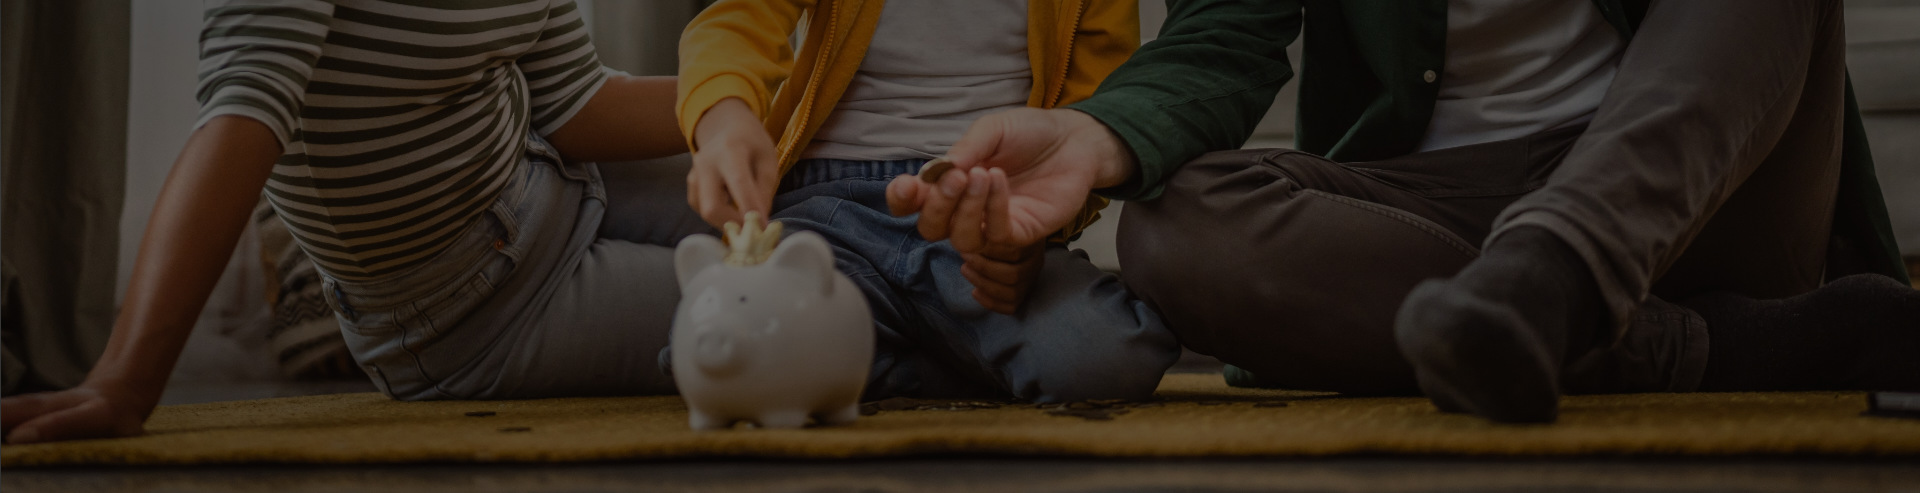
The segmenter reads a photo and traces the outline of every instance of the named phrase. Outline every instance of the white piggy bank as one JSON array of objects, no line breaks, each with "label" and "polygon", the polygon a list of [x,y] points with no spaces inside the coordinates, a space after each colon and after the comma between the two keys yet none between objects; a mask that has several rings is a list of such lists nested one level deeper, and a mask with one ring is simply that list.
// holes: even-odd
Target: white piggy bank
[{"label": "white piggy bank", "polygon": [[800,232],[782,239],[767,260],[755,265],[735,266],[723,262],[729,249],[713,236],[697,235],[686,238],[676,248],[675,269],[683,297],[672,324],[672,374],[689,410],[691,427],[696,430],[725,429],[742,420],[767,428],[800,428],[811,418],[819,425],[846,424],[858,419],[858,401],[868,377],[875,343],[871,315],[861,290],[837,271],[827,241],[813,232]]}]

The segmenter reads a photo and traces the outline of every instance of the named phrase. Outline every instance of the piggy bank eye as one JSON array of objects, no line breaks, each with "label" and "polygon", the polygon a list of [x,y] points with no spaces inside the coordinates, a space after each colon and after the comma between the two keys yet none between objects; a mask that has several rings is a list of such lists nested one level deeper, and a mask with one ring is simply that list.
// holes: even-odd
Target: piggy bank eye
[{"label": "piggy bank eye", "polygon": [[739,302],[743,304],[747,302],[747,298],[746,296],[742,296],[740,297],[739,298]]},{"label": "piggy bank eye", "polygon": [[709,287],[696,297],[691,306],[688,314],[691,320],[696,322],[705,320],[721,312],[722,308],[720,299],[722,295],[714,289]]}]

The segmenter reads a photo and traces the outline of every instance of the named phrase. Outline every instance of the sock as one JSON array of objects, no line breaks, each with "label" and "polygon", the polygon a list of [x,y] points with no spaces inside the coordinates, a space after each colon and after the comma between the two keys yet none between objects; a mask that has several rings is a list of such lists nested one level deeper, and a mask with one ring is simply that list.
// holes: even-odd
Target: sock
[{"label": "sock", "polygon": [[1709,346],[1707,365],[1700,387],[1706,391],[1801,390],[1920,390],[1920,292],[1891,278],[1870,274],[1861,274],[1840,278],[1814,291],[1780,300],[1757,300],[1726,292],[1703,294],[1679,303],[1700,314],[1707,323]]},{"label": "sock", "polygon": [[1566,361],[1591,349],[1602,327],[1604,307],[1595,281],[1582,258],[1570,246],[1544,229],[1526,227],[1507,233],[1452,279],[1427,281],[1412,291],[1396,319],[1396,335],[1403,352],[1414,365],[1423,389],[1442,410],[1472,412],[1498,422],[1549,422],[1557,417],[1559,371]]}]

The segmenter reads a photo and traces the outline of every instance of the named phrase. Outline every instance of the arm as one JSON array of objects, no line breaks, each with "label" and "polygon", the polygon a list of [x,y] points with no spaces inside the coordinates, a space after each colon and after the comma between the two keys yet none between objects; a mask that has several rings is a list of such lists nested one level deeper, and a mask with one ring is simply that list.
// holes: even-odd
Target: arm
[{"label": "arm", "polygon": [[66,391],[11,397],[0,401],[0,415],[8,443],[16,443],[136,435],[158,401],[181,350],[205,302],[225,267],[281,148],[271,129],[257,121],[233,115],[215,118],[194,133],[169,173],[143,239],[122,308],[100,361],[80,386]]},{"label": "arm", "polygon": [[696,128],[703,116],[713,107],[730,98],[739,99],[756,117],[765,115],[773,92],[792,72],[793,48],[789,41],[803,12],[813,5],[813,0],[720,0],[705,9],[690,22],[683,33],[679,49],[681,83],[675,107],[680,126],[694,152],[699,152]]},{"label": "arm", "polygon": [[149,222],[123,303],[102,357],[80,386],[65,391],[0,399],[0,420],[9,443],[132,435],[142,432],[142,423],[155,406],[181,350],[209,294],[221,274],[281,151],[296,133],[300,101],[327,32],[333,5],[316,0],[224,0],[209,2],[201,35],[200,83],[196,95],[203,108],[197,127],[171,169]]},{"label": "arm", "polygon": [[1296,0],[1241,2],[1190,0],[1174,1],[1161,37],[1141,48],[1105,80],[1091,97],[1062,109],[1018,109],[980,118],[948,153],[958,169],[995,168],[1004,171],[1006,184],[987,187],[1010,195],[968,202],[965,194],[942,192],[979,189],[963,186],[970,174],[949,173],[936,188],[903,176],[888,187],[888,202],[895,215],[919,213],[919,231],[931,241],[951,236],[957,249],[973,246],[966,264],[976,288],[988,286],[995,303],[981,302],[998,311],[1008,311],[1006,299],[1018,301],[1029,275],[991,253],[1024,252],[1075,220],[1087,194],[1096,189],[1118,198],[1149,199],[1158,194],[1159,184],[1181,164],[1205,152],[1242,146],[1282,85],[1292,74],[1284,50],[1301,29],[1301,8]]},{"label": "arm", "polygon": [[571,0],[552,3],[548,10],[546,23],[534,44],[513,61],[527,81],[532,130],[548,139],[566,159],[589,161],[624,161],[672,155],[686,150],[671,114],[676,80],[672,77],[634,77],[608,69],[599,60],[578,4]]},{"label": "arm", "polygon": [[[1003,168],[1011,183],[1010,232],[1006,240],[1022,245],[1038,242],[1074,219],[1086,191],[1098,189],[1110,197],[1135,200],[1149,199],[1158,194],[1160,183],[1183,163],[1208,151],[1231,149],[1243,144],[1283,83],[1293,75],[1284,52],[1301,28],[1301,9],[1297,0],[1232,1],[1220,0],[1175,0],[1160,38],[1144,46],[1105,80],[1093,96],[1063,109],[1016,109],[979,118],[947,154],[958,169]],[[889,188],[889,205],[896,214],[920,213],[920,232],[930,239],[944,238],[953,229],[979,229],[979,224],[954,224],[950,202],[903,178]]]},{"label": "arm", "polygon": [[654,158],[687,152],[686,143],[672,113],[676,77],[613,76],[568,120],[547,138],[569,160],[596,161],[625,161]]},{"label": "arm", "polygon": [[1158,38],[1140,48],[1134,56],[1110,75],[1091,98],[1068,106],[1092,117],[1118,137],[1133,159],[1132,167],[1104,162],[1102,174],[1125,178],[1119,183],[1100,183],[1102,194],[1118,199],[1136,200],[1157,197],[1162,181],[1186,162],[1206,152],[1238,148],[1244,144],[1282,86],[1293,74],[1284,51],[1301,30],[1302,10],[1298,0],[1273,0],[1233,2],[1218,0],[1169,1],[1169,15]]},{"label": "arm", "polygon": [[746,212],[757,212],[762,218],[770,216],[772,199],[778,185],[778,158],[774,143],[763,122],[773,89],[790,75],[793,52],[788,40],[811,1],[723,0],[702,11],[686,28],[680,45],[680,86],[676,112],[693,154],[693,167],[689,173],[688,202],[705,220],[718,228],[729,222],[743,222]]},{"label": "arm", "polygon": [[[978,228],[953,227],[950,239],[965,261],[960,273],[974,286],[972,297],[985,308],[1001,313],[1016,314],[1043,266],[1045,243],[1009,244],[1007,239],[1012,230],[1007,214],[1010,210],[1010,187],[1003,169],[984,174],[985,168],[974,168],[966,175],[969,190],[954,206],[954,224],[983,224]],[[1138,3],[1134,0],[1093,0],[1084,3],[1084,10],[1073,34],[1064,82],[1056,100],[1045,102],[1042,107],[1055,107],[1082,101],[1092,95],[1102,82],[1140,46]],[[1107,205],[1107,201],[1090,193],[1081,193],[1083,204],[1065,228],[1051,235],[1047,242],[1056,242],[1077,234],[1097,217],[1097,212]],[[935,208],[946,208],[943,197],[934,195],[929,202]],[[904,186],[918,185],[916,180],[901,181]],[[983,188],[988,192],[982,197],[976,191]]]}]

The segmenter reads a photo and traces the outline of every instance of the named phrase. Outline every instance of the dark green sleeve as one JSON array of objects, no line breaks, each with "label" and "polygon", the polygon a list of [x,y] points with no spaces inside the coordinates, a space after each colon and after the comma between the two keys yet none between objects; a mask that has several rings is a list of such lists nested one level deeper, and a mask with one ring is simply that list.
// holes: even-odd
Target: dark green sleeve
[{"label": "dark green sleeve", "polygon": [[1089,114],[1112,129],[1130,147],[1140,166],[1132,179],[1123,185],[1098,191],[1101,195],[1122,200],[1151,199],[1160,193],[1163,181],[1184,163],[1206,152],[1238,148],[1244,144],[1284,83],[1293,76],[1284,50],[1301,32],[1302,9],[1298,0],[1168,0],[1168,17],[1156,40],[1146,44],[1106,79],[1092,97],[1067,107]]}]

